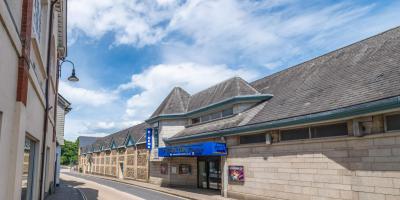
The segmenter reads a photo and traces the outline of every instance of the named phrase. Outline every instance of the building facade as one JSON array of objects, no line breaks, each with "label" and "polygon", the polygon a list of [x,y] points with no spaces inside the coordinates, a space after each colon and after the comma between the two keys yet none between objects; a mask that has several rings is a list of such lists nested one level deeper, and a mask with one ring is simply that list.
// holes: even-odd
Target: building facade
[{"label": "building facade", "polygon": [[87,174],[92,174],[117,178],[144,181],[148,182],[149,168],[149,152],[145,146],[145,133],[147,126],[145,122],[102,138],[97,138],[96,140],[88,141],[86,137],[78,138],[80,142],[82,139],[87,140],[83,143],[89,143],[88,145],[80,146],[79,155],[78,168],[79,172]]},{"label": "building facade", "polygon": [[55,180],[56,186],[58,186],[60,182],[60,174],[61,164],[60,166],[61,158],[61,148],[64,144],[64,133],[65,119],[65,115],[69,113],[72,109],[71,107],[71,103],[66,100],[62,95],[58,94],[57,115],[56,122],[56,171]]},{"label": "building facade", "polygon": [[[398,27],[329,53],[250,83],[238,77],[227,80],[194,94],[190,94],[178,86],[172,90],[141,129],[146,129],[145,147],[148,154],[148,182],[164,186],[176,186],[198,188],[217,191],[223,196],[241,199],[382,199],[390,200],[400,199],[400,28]],[[127,158],[125,146],[121,152],[98,153],[92,162],[96,144],[81,154],[80,167],[93,174],[93,163],[97,163],[100,173],[118,176],[118,161]],[[108,149],[117,149],[117,143],[103,142]],[[110,169],[104,164],[103,157],[109,157]],[[104,137],[103,141],[113,141]]]},{"label": "building facade", "polygon": [[4,153],[0,157],[0,199],[42,199],[54,189],[56,137],[55,133],[56,117],[58,74],[58,59],[66,56],[66,0],[53,1],[45,0],[5,0],[0,2],[0,99],[0,151]]},{"label": "building facade", "polygon": [[150,162],[150,182],[161,185],[176,185],[219,190],[223,196],[241,199],[400,199],[400,156],[398,152],[400,145],[400,28],[396,28],[250,83],[238,78],[230,79],[192,95],[179,88],[174,88],[147,122],[153,129],[153,138]]}]

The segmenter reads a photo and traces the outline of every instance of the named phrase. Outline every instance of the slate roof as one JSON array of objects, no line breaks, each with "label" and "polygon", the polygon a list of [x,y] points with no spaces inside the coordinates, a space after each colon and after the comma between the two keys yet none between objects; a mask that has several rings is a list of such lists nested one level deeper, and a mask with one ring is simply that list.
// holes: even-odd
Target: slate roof
[{"label": "slate roof", "polygon": [[188,103],[190,98],[190,94],[181,88],[179,87],[175,87],[170,93],[163,101],[153,114],[152,114],[150,118],[156,117],[156,116],[168,114],[185,113],[188,107]]},{"label": "slate roof", "polygon": [[121,147],[125,145],[125,142],[129,134],[131,137],[137,143],[141,143],[145,142],[145,129],[149,127],[147,123],[142,123],[131,127],[117,132],[104,137],[97,138],[94,142],[83,147],[83,152],[81,153],[85,153],[92,150],[91,149],[92,147],[94,151],[100,151],[100,147],[103,146],[103,149],[108,149],[110,148],[113,141],[114,141],[117,147]]},{"label": "slate roof", "polygon": [[261,94],[257,90],[240,77],[234,77],[215,85],[210,87],[191,96],[188,107],[188,112],[225,100],[234,97],[239,96],[254,95]]},{"label": "slate roof", "polygon": [[259,92],[243,79],[239,77],[234,77],[210,87],[193,95],[192,96],[180,87],[175,87],[165,99],[151,116],[150,119],[161,115],[172,114],[183,114],[209,106],[213,104],[218,103],[231,98],[241,96],[247,96],[258,95],[262,94]]},{"label": "slate roof", "polygon": [[92,144],[99,138],[97,137],[92,137],[84,136],[80,136],[78,137],[79,143],[79,148]]},{"label": "slate roof", "polygon": [[326,111],[400,95],[400,27],[399,27],[361,41],[316,58],[293,67],[256,81],[251,84],[263,93],[270,93],[274,95],[263,108],[249,123],[256,123]]},{"label": "slate roof", "polygon": [[[400,95],[400,26],[382,33],[321,56],[255,81],[249,84],[263,94],[273,94],[273,98],[231,118],[223,119],[200,125],[186,128],[171,138],[176,138],[226,129],[289,118],[338,109],[350,106],[384,99]],[[200,96],[207,96],[205,92]],[[200,103],[195,105],[204,105]]]}]

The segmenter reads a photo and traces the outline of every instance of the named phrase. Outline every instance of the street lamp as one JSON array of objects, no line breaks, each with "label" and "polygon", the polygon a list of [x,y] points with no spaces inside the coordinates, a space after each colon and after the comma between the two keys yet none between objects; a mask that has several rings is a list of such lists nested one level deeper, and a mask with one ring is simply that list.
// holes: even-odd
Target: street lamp
[{"label": "street lamp", "polygon": [[75,71],[74,63],[71,61],[64,59],[62,60],[61,61],[60,66],[59,70],[60,70],[59,76],[61,77],[61,67],[63,63],[67,62],[72,64],[73,70],[72,68],[72,73],[68,78],[69,81],[74,82],[78,82],[79,80],[80,79],[76,76]]}]

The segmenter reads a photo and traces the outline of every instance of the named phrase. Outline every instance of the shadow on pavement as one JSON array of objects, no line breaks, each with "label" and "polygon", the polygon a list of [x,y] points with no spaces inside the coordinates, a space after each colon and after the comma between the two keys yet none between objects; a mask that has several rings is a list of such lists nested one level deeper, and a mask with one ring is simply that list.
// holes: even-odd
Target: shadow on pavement
[{"label": "shadow on pavement", "polygon": [[[97,200],[98,198],[98,190],[90,188],[82,187],[77,188],[86,196],[87,200]],[[80,186],[85,184],[83,183],[78,181],[64,180],[61,179],[61,182],[66,185],[69,185],[75,187]]]}]

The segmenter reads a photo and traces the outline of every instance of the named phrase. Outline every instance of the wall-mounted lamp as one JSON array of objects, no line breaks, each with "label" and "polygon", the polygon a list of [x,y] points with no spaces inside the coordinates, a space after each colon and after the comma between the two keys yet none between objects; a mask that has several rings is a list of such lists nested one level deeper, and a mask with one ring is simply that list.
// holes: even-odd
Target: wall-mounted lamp
[{"label": "wall-mounted lamp", "polygon": [[80,79],[76,76],[75,71],[74,63],[71,61],[64,59],[61,60],[59,71],[60,70],[59,74],[61,78],[61,68],[63,63],[67,62],[72,64],[73,70],[72,68],[72,73],[68,78],[69,81],[74,82],[78,82],[79,80]]}]

